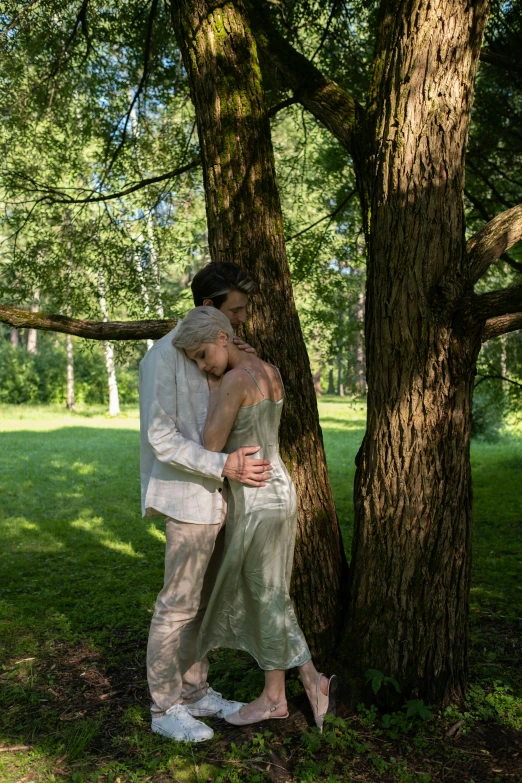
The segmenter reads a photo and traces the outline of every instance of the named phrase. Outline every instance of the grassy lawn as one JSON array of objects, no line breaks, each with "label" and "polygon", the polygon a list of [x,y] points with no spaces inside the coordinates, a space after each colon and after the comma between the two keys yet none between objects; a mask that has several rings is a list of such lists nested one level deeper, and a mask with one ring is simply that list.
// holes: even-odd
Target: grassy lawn
[{"label": "grassy lawn", "polygon": [[[290,720],[277,726],[262,724],[246,731],[227,729],[222,721],[211,722],[217,734],[214,742],[193,748],[154,736],[149,732],[144,657],[151,611],[162,580],[164,538],[161,521],[141,520],[139,508],[138,414],[131,408],[114,420],[92,407],[71,415],[56,407],[1,406],[0,411],[0,533],[3,556],[0,562],[0,641],[3,663],[0,673],[0,783],[50,783],[55,781],[124,783],[180,781],[225,783],[281,781],[400,780],[404,783],[426,783],[430,780],[461,781],[522,781],[522,656],[520,652],[522,532],[522,433],[511,432],[495,443],[473,443],[475,522],[473,583],[471,599],[471,687],[468,707],[451,708],[427,721],[401,712],[386,717],[361,707],[355,715],[347,713],[321,737],[308,727],[309,716],[296,679],[288,682],[293,698]],[[352,522],[354,459],[364,431],[364,410],[360,403],[326,397],[319,404],[333,488],[348,552]],[[228,696],[247,700],[255,695],[261,678],[247,656],[221,650],[213,655],[211,682]]]}]

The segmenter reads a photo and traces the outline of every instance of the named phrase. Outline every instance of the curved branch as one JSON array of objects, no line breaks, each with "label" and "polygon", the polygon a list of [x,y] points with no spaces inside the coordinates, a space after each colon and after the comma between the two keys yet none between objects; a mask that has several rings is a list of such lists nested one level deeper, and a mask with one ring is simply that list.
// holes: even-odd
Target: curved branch
[{"label": "curved branch", "polygon": [[277,30],[261,7],[259,0],[247,0],[246,5],[250,23],[259,50],[268,61],[280,73],[298,101],[320,121],[350,153],[352,145],[352,135],[359,113],[365,111],[355,100],[338,85],[324,76],[315,65],[289,43],[285,39]]},{"label": "curved branch", "polygon": [[522,384],[514,380],[502,375],[494,374],[489,374],[480,376],[480,380],[475,384],[474,389],[476,389],[483,381],[492,379],[504,381],[514,385],[522,389]]},{"label": "curved branch", "polygon": [[510,314],[489,319],[485,322],[481,337],[483,343],[489,340],[507,333],[522,329],[522,313],[518,313]]},{"label": "curved branch", "polygon": [[480,60],[504,69],[507,70],[522,74],[522,64],[510,58],[487,49],[482,49],[480,53]]},{"label": "curved branch", "polygon": [[502,256],[509,248],[522,238],[522,205],[518,205],[503,212],[495,217],[480,230],[470,238],[467,244],[467,249],[471,282],[476,283],[483,275],[492,263]]},{"label": "curved branch", "polygon": [[6,305],[0,305],[0,321],[10,325],[15,328],[28,328],[65,333],[88,339],[99,340],[127,340],[158,339],[166,334],[176,325],[177,321],[165,319],[159,320],[125,321],[103,322],[76,319],[56,314],[51,314],[39,312],[31,312]]},{"label": "curved branch", "polygon": [[338,214],[357,192],[357,190],[355,189],[348,193],[344,199],[340,202],[332,212],[325,215],[295,234],[285,239],[287,243],[302,235],[322,222],[329,219],[333,219]]},{"label": "curved branch", "polygon": [[520,273],[522,273],[522,264],[514,259],[507,253],[503,253],[499,258],[511,267],[511,268]]},{"label": "curved branch", "polygon": [[199,166],[201,162],[200,157],[191,162],[164,174],[143,179],[139,182],[120,191],[106,195],[91,196],[83,199],[76,199],[69,197],[66,194],[53,191],[59,194],[62,198],[56,198],[52,196],[44,196],[41,200],[53,204],[82,204],[104,202],[115,199],[121,198],[148,186],[149,185],[164,181],[186,172]]},{"label": "curved branch", "polygon": [[473,314],[478,321],[484,321],[491,318],[516,313],[522,313],[522,285],[515,285],[507,288],[489,292],[479,295],[474,295],[472,306]]},{"label": "curved branch", "polygon": [[297,98],[288,98],[278,103],[271,107],[267,111],[267,115],[270,119],[279,112],[285,108],[298,103]]}]

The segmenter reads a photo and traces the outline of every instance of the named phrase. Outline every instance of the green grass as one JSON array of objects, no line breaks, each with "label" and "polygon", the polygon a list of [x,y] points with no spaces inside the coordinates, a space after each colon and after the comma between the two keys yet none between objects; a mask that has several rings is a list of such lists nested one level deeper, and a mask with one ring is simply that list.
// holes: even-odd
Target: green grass
[{"label": "green grass", "polygon": [[[279,780],[331,780],[360,771],[363,779],[425,783],[412,769],[428,775],[437,766],[407,755],[434,743],[446,764],[444,732],[433,735],[399,715],[400,744],[396,763],[383,753],[382,742],[398,742],[376,716],[362,711],[352,722],[332,727],[328,740],[321,740],[302,723],[292,730],[281,727],[275,735],[261,727],[249,733],[223,734],[203,750],[167,742],[149,733],[144,658],[151,609],[162,581],[164,538],[161,521],[141,520],[139,506],[138,414],[132,407],[111,420],[100,407],[69,414],[58,407],[0,407],[0,548],[0,641],[3,665],[0,672],[0,746],[29,746],[26,751],[0,753],[1,783],[63,781],[156,782],[171,780],[262,781],[282,775]],[[522,689],[520,665],[522,526],[522,434],[514,430],[495,443],[474,442],[472,453],[475,494],[475,522],[472,606],[472,687],[467,715],[456,710],[440,717],[446,727],[460,719],[471,733],[477,721],[485,721],[505,733],[522,728]],[[364,409],[361,403],[325,397],[319,402],[330,475],[348,551],[353,520],[354,459],[364,431]],[[260,677],[247,656],[222,650],[214,656],[212,678],[230,696],[247,699],[259,687]],[[454,759],[455,771],[460,771],[466,755]],[[295,680],[288,687],[300,698]],[[293,768],[286,778],[277,768]],[[511,756],[518,736],[513,734]]]}]

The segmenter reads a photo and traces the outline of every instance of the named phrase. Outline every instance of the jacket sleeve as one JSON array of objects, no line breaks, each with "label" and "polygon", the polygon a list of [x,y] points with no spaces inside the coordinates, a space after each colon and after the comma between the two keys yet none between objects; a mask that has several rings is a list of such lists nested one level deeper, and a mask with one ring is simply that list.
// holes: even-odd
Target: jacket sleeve
[{"label": "jacket sleeve", "polygon": [[223,481],[222,471],[229,455],[208,451],[199,444],[183,436],[176,428],[176,372],[175,357],[170,356],[166,357],[159,348],[153,349],[146,356],[146,361],[140,362],[140,416],[143,424],[146,428],[148,440],[157,459],[165,463],[170,464],[189,474],[211,477],[217,480]]}]

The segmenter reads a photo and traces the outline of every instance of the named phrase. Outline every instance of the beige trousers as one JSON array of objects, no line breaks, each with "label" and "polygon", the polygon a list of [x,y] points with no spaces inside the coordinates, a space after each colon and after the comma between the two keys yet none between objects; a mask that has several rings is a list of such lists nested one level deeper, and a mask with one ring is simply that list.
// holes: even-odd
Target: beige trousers
[{"label": "beige trousers", "polygon": [[225,502],[221,524],[195,524],[180,522],[170,518],[166,518],[166,544],[164,585],[157,598],[149,635],[147,651],[147,678],[152,700],[152,715],[160,715],[175,704],[195,702],[204,696],[207,690],[208,660],[195,661],[195,648],[200,627],[217,574],[223,553],[226,512]]}]

